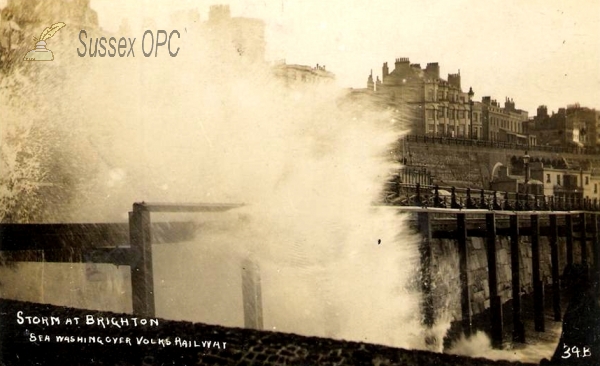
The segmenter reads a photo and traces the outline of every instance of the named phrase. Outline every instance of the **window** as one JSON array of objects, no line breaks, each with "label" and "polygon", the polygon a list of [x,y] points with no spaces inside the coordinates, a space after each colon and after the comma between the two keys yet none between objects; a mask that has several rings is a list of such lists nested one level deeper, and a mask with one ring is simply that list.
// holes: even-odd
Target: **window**
[{"label": "window", "polygon": [[594,184],[594,193],[598,193],[597,184]]},{"label": "window", "polygon": [[434,115],[434,110],[427,110],[426,113],[427,118],[429,119],[433,119]]},{"label": "window", "polygon": [[557,185],[561,185],[561,177],[559,173],[557,176]]},{"label": "window", "polygon": [[462,109],[459,113],[459,118],[465,118],[465,111],[463,110]]},{"label": "window", "polygon": [[551,178],[550,174],[547,174],[546,184],[547,183],[551,183]]},{"label": "window", "polygon": [[585,178],[585,185],[589,185],[589,178],[587,175]]},{"label": "window", "polygon": [[439,109],[438,110],[438,118],[443,118],[444,116],[444,110],[445,109],[441,108]]}]

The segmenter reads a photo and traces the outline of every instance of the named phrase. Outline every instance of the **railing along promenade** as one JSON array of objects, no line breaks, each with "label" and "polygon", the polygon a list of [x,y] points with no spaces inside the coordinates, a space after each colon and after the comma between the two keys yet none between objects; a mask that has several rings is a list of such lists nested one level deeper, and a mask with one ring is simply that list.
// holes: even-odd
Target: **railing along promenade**
[{"label": "railing along promenade", "polygon": [[596,211],[600,212],[600,203],[597,198],[592,199],[572,196],[550,196],[511,192],[503,192],[478,189],[448,187],[444,186],[398,183],[395,192],[389,192],[388,196],[384,198],[384,204],[399,206],[414,206],[428,208],[481,209],[512,211],[568,211],[575,210]]}]

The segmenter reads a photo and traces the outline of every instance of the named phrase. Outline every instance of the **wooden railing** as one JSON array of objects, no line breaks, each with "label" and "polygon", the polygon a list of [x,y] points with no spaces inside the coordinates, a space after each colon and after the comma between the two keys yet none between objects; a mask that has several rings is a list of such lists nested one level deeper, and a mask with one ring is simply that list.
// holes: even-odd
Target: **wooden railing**
[{"label": "wooden railing", "polygon": [[[6,258],[11,261],[77,262],[84,263],[107,263],[130,266],[132,295],[132,308],[135,315],[150,317],[155,316],[154,287],[152,261],[152,244],[168,244],[194,239],[196,226],[193,222],[165,222],[151,223],[150,212],[223,212],[242,206],[238,204],[182,204],[142,203],[133,204],[133,209],[129,214],[129,223],[59,224],[0,224],[0,251],[4,252]],[[246,315],[252,317],[252,324],[262,325],[262,316],[260,304],[253,304],[254,314]]]}]

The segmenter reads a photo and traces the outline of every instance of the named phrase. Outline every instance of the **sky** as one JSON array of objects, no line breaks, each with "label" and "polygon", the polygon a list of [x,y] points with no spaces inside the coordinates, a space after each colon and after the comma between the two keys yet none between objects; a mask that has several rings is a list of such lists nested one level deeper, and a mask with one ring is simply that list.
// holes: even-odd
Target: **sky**
[{"label": "sky", "polygon": [[[600,109],[600,36],[600,0],[565,1],[561,0],[497,0],[479,1],[471,0],[419,1],[393,0],[207,0],[124,0],[91,0],[91,6],[98,12],[100,25],[107,30],[116,31],[123,18],[127,18],[132,25],[140,24],[144,18],[155,18],[158,24],[168,24],[169,14],[175,10],[197,9],[205,21],[210,4],[229,4],[233,16],[262,18],[266,23],[267,59],[271,61],[285,59],[289,64],[324,65],[335,74],[340,87],[364,88],[371,68],[375,76],[380,76],[382,63],[387,61],[392,66],[396,57],[408,57],[412,63],[420,63],[423,68],[428,62],[439,62],[442,77],[461,71],[463,91],[473,87],[476,101],[487,95],[503,103],[506,96],[514,99],[517,107],[528,111],[532,117],[538,105],[545,104],[551,111],[577,102],[584,106]],[[0,7],[7,1],[0,0]]]}]

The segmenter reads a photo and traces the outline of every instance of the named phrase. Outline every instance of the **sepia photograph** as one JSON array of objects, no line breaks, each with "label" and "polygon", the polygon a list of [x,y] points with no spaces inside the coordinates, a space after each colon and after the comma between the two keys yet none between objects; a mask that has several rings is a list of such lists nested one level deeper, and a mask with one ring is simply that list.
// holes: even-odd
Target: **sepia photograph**
[{"label": "sepia photograph", "polygon": [[351,0],[0,0],[0,365],[436,365],[599,365],[600,355],[600,1]]}]

